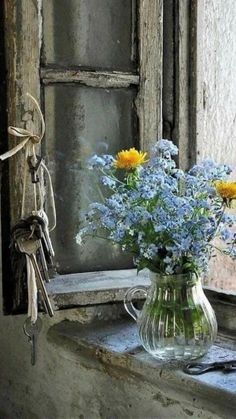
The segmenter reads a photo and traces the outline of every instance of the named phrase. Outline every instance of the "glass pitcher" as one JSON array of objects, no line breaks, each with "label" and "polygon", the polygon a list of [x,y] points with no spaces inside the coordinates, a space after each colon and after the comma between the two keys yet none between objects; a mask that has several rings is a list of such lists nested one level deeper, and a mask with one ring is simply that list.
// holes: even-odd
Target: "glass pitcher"
[{"label": "glass pitcher", "polygon": [[[151,285],[148,293],[144,287],[136,286],[128,290],[125,296],[124,304],[127,311],[137,322],[141,342],[146,351],[156,358],[162,360],[188,360],[195,359],[204,355],[215,340],[217,333],[217,324],[215,314],[210,304],[203,291],[200,278],[193,274],[173,275],[163,276],[153,272],[150,272]],[[141,311],[135,308],[132,301],[136,293],[141,291],[145,294],[146,300]]]}]

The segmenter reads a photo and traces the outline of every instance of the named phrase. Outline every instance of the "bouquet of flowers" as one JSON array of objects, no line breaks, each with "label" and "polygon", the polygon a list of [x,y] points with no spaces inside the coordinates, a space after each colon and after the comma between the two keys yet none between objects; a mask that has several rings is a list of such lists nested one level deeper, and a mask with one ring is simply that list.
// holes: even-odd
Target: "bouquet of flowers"
[{"label": "bouquet of flowers", "polygon": [[[181,274],[192,272],[199,274],[207,270],[209,259],[217,249],[232,257],[236,257],[235,245],[234,216],[226,213],[225,209],[236,197],[236,183],[225,180],[231,171],[228,166],[215,164],[212,160],[207,160],[185,172],[177,168],[173,156],[178,155],[178,149],[171,141],[163,139],[157,142],[149,156],[144,152],[133,149],[120,151],[115,158],[111,155],[93,156],[89,161],[89,168],[101,172],[100,182],[109,190],[108,198],[104,198],[104,202],[96,202],[91,204],[84,218],[84,226],[77,235],[77,242],[81,244],[86,236],[96,236],[105,238],[121,246],[122,250],[133,254],[135,263],[138,270],[145,268],[164,275]],[[214,242],[215,237],[219,237],[224,244],[220,249]]]}]

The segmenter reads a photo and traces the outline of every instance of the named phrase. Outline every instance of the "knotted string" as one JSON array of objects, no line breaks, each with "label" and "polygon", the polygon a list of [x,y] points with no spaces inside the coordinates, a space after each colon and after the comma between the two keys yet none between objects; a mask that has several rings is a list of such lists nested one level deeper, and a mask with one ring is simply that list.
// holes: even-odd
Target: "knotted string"
[{"label": "knotted string", "polygon": [[[24,175],[23,182],[22,204],[21,209],[21,218],[24,218],[25,212],[25,205],[26,189],[28,169],[28,165],[27,158],[32,156],[33,162],[35,164],[37,160],[36,151],[36,145],[40,144],[43,137],[45,133],[45,123],[44,118],[39,105],[36,99],[30,94],[26,93],[27,96],[33,101],[40,118],[41,122],[41,131],[40,135],[34,133],[26,129],[17,127],[9,126],[8,129],[9,134],[10,134],[23,139],[19,144],[12,149],[8,151],[0,156],[0,160],[5,160],[11,157],[20,151],[20,150],[25,149]],[[56,226],[56,215],[55,202],[51,176],[51,175],[43,161],[41,165],[48,177],[49,185],[49,190],[52,208],[52,215],[53,217],[52,226],[50,226],[49,231],[52,231]],[[34,204],[35,210],[37,213],[37,197],[36,184],[33,184],[34,190]],[[41,186],[39,181],[39,193],[41,204],[41,211],[43,206],[43,195]]]},{"label": "knotted string", "polygon": [[[22,139],[20,143],[12,149],[0,156],[0,160],[3,161],[13,156],[23,149],[25,150],[24,170],[23,179],[23,187],[21,211],[21,218],[24,218],[25,212],[25,201],[26,193],[27,175],[29,171],[28,160],[27,160],[29,156],[32,160],[32,164],[36,164],[37,160],[36,149],[36,145],[39,145],[45,134],[45,122],[39,105],[36,99],[28,93],[26,95],[33,101],[41,121],[41,131],[40,135],[34,133],[26,129],[10,126],[8,128],[8,133]],[[27,277],[28,299],[28,315],[31,319],[32,324],[36,322],[38,314],[37,293],[37,286],[34,268],[28,255],[26,255]],[[40,208],[38,211],[37,198],[37,193],[36,184],[33,182],[34,194],[34,206],[36,214],[40,213],[47,220],[47,216],[44,210],[44,197],[43,188],[41,184],[42,177],[41,175],[38,183],[40,204]],[[53,218],[52,226],[47,228],[51,231],[56,227],[56,215],[55,202],[51,176],[44,162],[41,162],[41,167],[48,177],[50,198],[51,198]]]},{"label": "knotted string", "polygon": [[11,157],[17,153],[19,151],[26,146],[27,146],[32,149],[32,154],[35,158],[36,157],[35,150],[35,145],[40,143],[45,133],[45,125],[44,118],[39,105],[37,101],[33,96],[28,93],[26,93],[26,97],[27,95],[34,103],[39,114],[39,115],[41,122],[41,135],[35,134],[28,130],[22,128],[10,126],[8,128],[8,133],[17,137],[24,138],[17,146],[0,156],[1,161]]}]

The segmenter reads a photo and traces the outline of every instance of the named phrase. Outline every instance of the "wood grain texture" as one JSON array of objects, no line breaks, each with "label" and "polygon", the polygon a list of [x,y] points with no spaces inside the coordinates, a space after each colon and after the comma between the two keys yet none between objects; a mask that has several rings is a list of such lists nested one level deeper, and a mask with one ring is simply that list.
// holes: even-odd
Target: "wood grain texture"
[{"label": "wood grain texture", "polygon": [[[39,10],[41,2],[32,0],[12,1],[14,0],[5,0],[5,36],[7,79],[8,126],[9,125],[25,128],[36,133],[40,132],[39,119],[37,112],[34,107],[32,102],[26,96],[27,91],[39,101],[40,97],[39,62],[40,56],[40,15]],[[26,312],[26,297],[27,293],[26,284],[26,271],[24,263],[24,257],[15,264],[17,256],[13,249],[11,255],[9,249],[10,236],[4,239],[4,244],[8,249],[8,256],[6,259],[11,260],[11,267],[7,266],[7,260],[3,260],[3,288],[4,308],[6,313],[21,312]],[[22,192],[24,169],[24,151],[20,151],[15,156],[10,159],[9,166],[9,204],[10,220],[9,224],[14,225],[19,219],[21,215]],[[30,176],[28,176],[26,191],[26,214],[31,212],[33,208],[33,189]],[[19,139],[9,136],[8,141],[9,150],[19,143]]]},{"label": "wood grain texture", "polygon": [[198,9],[201,7],[202,10],[198,10],[198,15],[201,19],[198,26],[198,48],[199,52],[198,71],[198,88],[199,92],[198,115],[198,136],[197,140],[198,152],[198,162],[206,158],[211,158],[220,163],[226,163],[231,165],[236,169],[236,94],[235,96],[236,84],[235,70],[236,64],[236,4],[234,0],[228,0],[224,2],[220,0],[201,0],[198,4]]},{"label": "wood grain texture", "polygon": [[[236,85],[235,69],[236,65],[236,24],[235,1],[231,0],[224,2],[217,0],[203,0],[197,3],[198,11],[197,15],[198,19],[197,43],[198,47],[197,54],[197,97],[196,112],[197,134],[197,162],[210,158],[216,162],[230,165],[233,171],[230,177],[233,182],[236,178],[236,97],[235,93]],[[236,293],[236,284],[235,280],[236,270],[236,263],[229,257],[218,252],[215,258],[211,260],[210,269],[206,285]],[[235,216],[236,210],[232,208],[228,212]],[[233,309],[232,311],[232,322],[233,320]]]},{"label": "wood grain texture", "polygon": [[175,121],[174,107],[175,101],[175,33],[175,15],[174,0],[168,0],[163,3],[163,73],[162,102],[163,124],[163,138],[169,139],[173,139],[173,133]]},{"label": "wood grain texture", "polygon": [[115,72],[88,71],[72,69],[64,69],[42,68],[41,71],[41,76],[43,84],[46,85],[53,83],[79,83],[83,85],[92,87],[113,88],[117,88],[128,87],[131,85],[139,85],[139,76],[131,73]]},{"label": "wood grain texture", "polygon": [[[8,124],[32,130],[37,133],[40,129],[38,115],[31,101],[24,95],[28,92],[40,101],[40,81],[39,77],[40,43],[39,31],[40,25],[40,12],[39,14],[40,1],[26,0],[19,1],[5,0],[5,20],[6,42],[7,81],[8,113]],[[20,152],[10,160],[10,202],[11,222],[14,223],[20,218],[20,212],[22,193],[22,182],[24,167],[24,153]],[[32,195],[33,189],[29,179],[27,190],[27,208],[30,213],[32,209]],[[20,141],[9,135],[8,141],[9,149],[14,147]]]},{"label": "wood grain texture", "polygon": [[140,88],[138,97],[136,103],[138,116],[139,116],[140,143],[142,150],[149,150],[152,144],[162,137],[162,64],[163,42],[163,4],[162,0],[152,0],[154,1],[139,0],[139,49],[140,71]]},{"label": "wood grain texture", "polygon": [[198,101],[199,97],[198,94],[198,79],[199,75],[198,66],[198,57],[199,53],[198,40],[198,36],[200,29],[198,26],[199,21],[198,18],[204,6],[203,2],[199,2],[198,0],[193,0],[190,2],[189,29],[189,41],[190,45],[189,52],[189,136],[189,165],[191,166],[196,163],[197,159],[197,123]]},{"label": "wood grain texture", "polygon": [[179,155],[177,161],[178,165],[184,170],[188,169],[196,160],[196,141],[197,83],[197,56],[199,52],[197,46],[197,32],[198,16],[199,10],[202,6],[193,1],[185,0],[180,1],[176,0],[168,0],[164,5],[164,14],[163,73],[163,132],[165,137],[170,139],[179,147]]},{"label": "wood grain texture", "polygon": [[189,52],[189,0],[184,0],[179,2],[175,2],[175,79],[175,115],[174,138],[179,148],[178,165],[184,170],[188,169],[190,165],[190,131],[191,133],[189,116],[190,108],[190,93],[189,95],[190,79]]}]

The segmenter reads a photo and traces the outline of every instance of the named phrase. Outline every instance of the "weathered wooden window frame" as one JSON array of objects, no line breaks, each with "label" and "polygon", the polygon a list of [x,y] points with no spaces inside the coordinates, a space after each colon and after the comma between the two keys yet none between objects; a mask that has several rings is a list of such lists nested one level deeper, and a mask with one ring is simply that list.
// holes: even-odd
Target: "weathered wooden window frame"
[{"label": "weathered wooden window frame", "polygon": [[[7,83],[8,124],[21,127],[29,127],[37,132],[39,128],[37,117],[31,103],[24,96],[26,92],[30,92],[40,103],[40,99],[43,95],[40,89],[40,83],[44,85],[60,83],[77,83],[88,86],[104,88],[122,88],[134,85],[139,86],[139,92],[135,103],[139,122],[139,129],[140,147],[147,150],[150,146],[150,138],[153,142],[161,137],[162,131],[162,14],[163,7],[162,0],[156,0],[152,2],[146,2],[145,0],[133,1],[133,7],[137,10],[138,18],[139,50],[139,74],[113,71],[87,71],[80,68],[66,69],[52,66],[42,67],[40,62],[42,29],[42,0],[35,1],[24,0],[17,2],[10,0],[5,0],[5,20],[7,72],[8,72]],[[22,184],[21,180],[23,172],[24,154],[20,153],[9,162],[9,177],[11,186],[9,190],[10,223],[11,225],[19,219],[19,199],[22,193]],[[5,266],[3,282],[4,295],[10,303],[5,302],[5,312],[17,311],[21,305],[21,290],[22,284],[15,284],[12,276],[10,283],[5,276]],[[27,196],[28,207],[30,211],[32,193],[29,185]],[[7,146],[11,148],[16,145],[16,139],[9,137]],[[70,281],[71,275],[66,275],[66,281]]]},{"label": "weathered wooden window frame", "polygon": [[[170,138],[179,146],[179,164],[183,169],[187,169],[197,161],[197,137],[201,131],[198,125],[202,122],[199,117],[199,113],[202,107],[203,93],[200,88],[201,74],[198,70],[198,65],[201,59],[201,54],[200,49],[202,21],[204,8],[204,1],[200,2],[196,0],[166,0],[164,10],[164,44],[163,67],[163,137]],[[236,299],[236,294],[231,292],[213,288],[206,286],[204,290],[216,313],[218,324],[220,334],[232,338],[236,338],[236,317],[235,313]]]},{"label": "weathered wooden window frame", "polygon": [[[40,102],[40,82],[44,85],[59,83],[78,83],[87,86],[109,88],[126,87],[139,84],[139,92],[136,102],[137,112],[139,120],[140,148],[147,150],[150,146],[150,140],[154,142],[163,136],[172,139],[178,144],[180,151],[179,165],[186,169],[196,160],[196,114],[199,95],[197,88],[197,26],[199,2],[195,0],[190,1],[169,0],[164,3],[164,15],[163,11],[163,0],[148,1],[137,0],[140,68],[139,74],[110,71],[90,71],[49,67],[40,68],[40,62],[42,27],[42,1],[23,0],[19,2],[5,0],[5,32],[7,83],[8,123],[17,126],[34,125],[35,130],[39,129],[37,117],[31,103],[23,96],[28,90]],[[63,275],[51,282],[49,288],[58,309],[84,305],[98,304],[114,301],[121,301],[127,288],[138,282],[147,285],[148,280],[144,273],[137,279],[133,270],[84,274]],[[23,153],[9,162],[9,174],[7,164],[3,171],[2,214],[4,218],[3,233],[3,288],[5,313],[18,312],[21,298],[20,288],[22,284],[14,284],[14,278],[9,277],[9,254],[7,250],[7,241],[9,242],[10,223],[14,223],[20,217],[18,201],[22,191],[21,177],[23,172]],[[224,308],[229,314],[236,303],[236,296],[224,292],[218,293],[210,289],[206,289],[208,296],[213,302],[215,310]],[[232,329],[230,321],[225,327],[224,320],[225,316],[221,316],[220,328]],[[9,136],[8,147],[16,146],[16,140]],[[163,41],[163,19],[165,24]],[[6,146],[2,145],[2,152]],[[28,197],[30,203],[30,191]],[[9,189],[8,174],[10,181]]]}]

